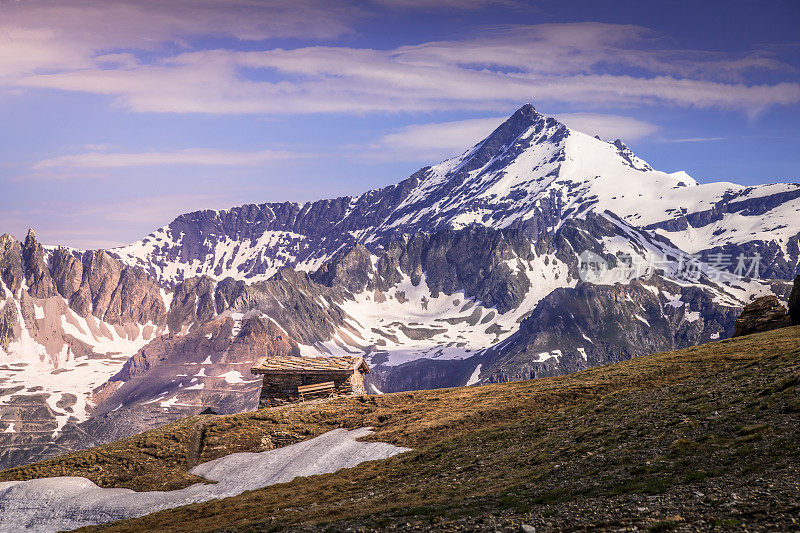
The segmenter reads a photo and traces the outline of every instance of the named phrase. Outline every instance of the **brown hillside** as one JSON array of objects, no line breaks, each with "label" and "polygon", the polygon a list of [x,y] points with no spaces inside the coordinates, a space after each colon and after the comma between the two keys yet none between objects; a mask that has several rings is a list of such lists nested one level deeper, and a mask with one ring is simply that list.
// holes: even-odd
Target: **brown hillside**
[{"label": "brown hillside", "polygon": [[236,451],[259,450],[314,436],[335,427],[375,426],[374,438],[415,448],[411,453],[327,475],[304,478],[223,500],[188,506],[98,528],[114,531],[209,531],[221,529],[269,530],[306,527],[412,529],[518,529],[523,522],[547,529],[640,527],[656,530],[712,528],[789,529],[800,527],[800,326],[659,354],[561,377],[498,385],[342,399],[221,417],[193,417],[123,441],[0,473],[0,480],[60,475],[84,475],[104,486],[126,486],[141,490],[172,488],[196,481],[185,472],[194,464]]}]

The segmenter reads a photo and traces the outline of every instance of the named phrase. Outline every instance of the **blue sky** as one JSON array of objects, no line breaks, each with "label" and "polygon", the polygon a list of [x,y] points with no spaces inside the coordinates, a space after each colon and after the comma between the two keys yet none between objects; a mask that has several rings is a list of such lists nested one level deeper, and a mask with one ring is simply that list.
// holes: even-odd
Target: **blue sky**
[{"label": "blue sky", "polygon": [[419,168],[463,151],[526,101],[575,128],[611,140],[619,136],[654,167],[666,171],[685,170],[701,182],[724,180],[747,184],[800,180],[800,3],[793,0],[704,2],[593,1],[383,0],[372,2],[230,0],[0,1],[0,231],[22,236],[33,226],[43,242],[86,248],[108,247],[136,240],[185,211],[270,201],[307,200],[357,193],[399,181]]}]

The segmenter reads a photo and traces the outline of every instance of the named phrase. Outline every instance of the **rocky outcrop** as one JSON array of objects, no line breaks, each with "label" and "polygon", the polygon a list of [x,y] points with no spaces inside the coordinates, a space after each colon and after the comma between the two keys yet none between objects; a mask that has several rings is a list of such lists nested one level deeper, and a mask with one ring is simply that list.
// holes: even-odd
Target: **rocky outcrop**
[{"label": "rocky outcrop", "polygon": [[516,267],[517,261],[528,261],[534,257],[531,240],[526,238],[520,230],[499,230],[474,225],[459,230],[445,229],[433,234],[418,233],[393,241],[380,256],[376,267],[384,286],[378,288],[382,290],[401,281],[400,273],[408,275],[413,285],[418,285],[424,279],[434,298],[441,292],[448,295],[462,290],[466,295],[477,299],[489,307],[495,307],[502,313],[516,307],[530,288],[530,282]]},{"label": "rocky outcrop", "polygon": [[[731,258],[724,267],[728,270],[734,272],[738,270],[752,278],[791,280],[799,264],[800,259],[798,241],[800,233],[788,238],[788,242],[784,245],[775,241],[754,240],[741,244],[727,244],[698,252],[698,256],[703,262],[712,263],[718,258],[722,257]],[[753,259],[758,257],[757,263],[753,264]],[[743,258],[744,262],[740,264],[739,258]],[[784,246],[788,252],[784,254]]]},{"label": "rocky outcrop", "polygon": [[713,296],[695,287],[683,287],[658,276],[646,281],[633,281],[628,284],[598,285],[579,283],[576,287],[557,289],[544,298],[521,324],[519,330],[497,346],[488,349],[484,355],[482,377],[489,382],[513,381],[565,374],[595,366],[621,361],[640,355],[692,346],[728,335],[737,309],[718,306],[713,300]]},{"label": "rocky outcrop", "polygon": [[22,263],[22,249],[19,241],[11,235],[5,234],[0,237],[0,276],[5,286],[13,295],[17,296],[24,280],[24,273]]},{"label": "rocky outcrop", "polygon": [[328,287],[339,286],[352,293],[357,293],[363,291],[370,285],[373,268],[370,251],[361,244],[356,244],[345,252],[337,255],[325,263],[315,272],[310,276],[313,280]]},{"label": "rocky outcrop", "polygon": [[243,281],[227,278],[221,281],[217,281],[207,276],[201,276],[187,279],[177,285],[174,291],[170,308],[167,317],[167,321],[170,331],[177,333],[184,332],[195,325],[210,321],[230,308],[233,302],[243,294],[247,287]]},{"label": "rocky outcrop", "polygon": [[[371,356],[373,371],[368,377],[368,382],[387,392],[410,389],[522,380],[561,375],[595,366],[621,361],[640,355],[692,346],[730,336],[739,308],[719,305],[712,294],[699,287],[675,283],[660,276],[655,276],[649,280],[635,280],[627,284],[599,285],[580,283],[574,287],[562,287],[545,296],[534,309],[522,319],[519,330],[487,349],[478,351],[468,359],[450,360],[422,359],[393,366],[384,366],[380,355]],[[472,327],[492,330],[498,327],[478,323]]]},{"label": "rocky outcrop", "polygon": [[434,297],[441,293],[448,295],[461,291],[502,312],[515,308],[522,300],[530,288],[530,282],[516,267],[516,261],[528,261],[534,257],[532,241],[519,230],[498,230],[475,225],[458,230],[446,229],[432,233],[418,232],[401,236],[375,252],[374,258],[367,248],[359,244],[333,257],[311,275],[311,279],[326,286],[342,288],[353,294],[367,290],[387,291],[407,277],[415,287],[424,281]]},{"label": "rocky outcrop", "polygon": [[123,264],[103,250],[82,252],[77,252],[61,247],[53,251],[51,259],[51,272],[55,291],[68,301],[70,308],[84,317],[91,315],[111,324],[120,324],[131,323],[164,325],[167,310],[158,285],[141,269]]},{"label": "rocky outcrop", "polygon": [[208,276],[187,279],[176,287],[167,319],[167,323],[171,331],[180,333],[185,326],[190,326],[196,322],[206,322],[216,317],[214,293],[215,281]]},{"label": "rocky outcrop", "polygon": [[10,296],[6,300],[0,299],[0,348],[7,352],[9,348],[9,344],[19,339],[21,331],[20,317],[15,304]]},{"label": "rocky outcrop", "polygon": [[125,266],[122,270],[116,287],[112,293],[109,305],[104,316],[104,321],[114,324],[128,323],[132,322],[142,324],[150,323],[157,324],[163,324],[166,316],[166,308],[162,298],[160,289],[153,280],[148,277],[141,269]]},{"label": "rocky outcrop", "polygon": [[0,348],[7,352],[10,343],[19,339],[21,330],[20,317],[14,300],[19,297],[24,278],[24,272],[22,264],[22,250],[19,241],[7,233],[0,237],[0,280],[5,288],[0,293]]},{"label": "rocky outcrop", "polygon": [[86,252],[83,256],[83,277],[81,285],[76,293],[68,297],[71,307],[84,316],[91,313],[102,319],[111,305],[113,295],[118,285],[123,267],[121,263],[113,259],[102,250]]},{"label": "rocky outcrop", "polygon": [[[52,254],[51,259],[52,275],[58,291],[63,297],[69,301],[80,289],[83,282],[83,265],[80,252],[75,252],[63,247],[58,247]],[[72,307],[83,316],[87,315],[92,311],[89,307],[90,301],[88,297],[85,302],[86,308],[81,307],[84,303]]]},{"label": "rocky outcrop", "polygon": [[298,343],[311,345],[331,339],[341,327],[347,328],[345,320],[346,315],[337,304],[345,299],[345,291],[338,287],[327,287],[314,282],[308,274],[288,268],[280,271],[265,282],[259,282],[247,287],[233,302],[230,309],[235,312],[245,314],[255,309],[273,319]]},{"label": "rocky outcrop", "polygon": [[742,336],[760,332],[768,331],[784,327],[789,326],[791,323],[787,309],[780,303],[775,295],[769,295],[757,299],[743,308],[740,316],[735,322],[735,329],[733,337]]},{"label": "rocky outcrop", "polygon": [[793,288],[789,297],[789,309],[788,309],[790,316],[792,325],[800,325],[800,275],[799,273],[794,282]]},{"label": "rocky outcrop", "polygon": [[52,278],[47,264],[45,260],[44,250],[41,244],[36,240],[35,231],[31,228],[27,235],[22,251],[22,255],[25,274],[25,278],[28,288],[28,293],[32,296],[38,298],[48,298],[59,293]]},{"label": "rocky outcrop", "polygon": [[137,336],[139,332],[135,325],[148,325],[153,329],[163,326],[166,320],[166,308],[159,286],[139,268],[128,266],[115,259],[102,250],[82,252],[61,247],[48,251],[38,242],[35,231],[30,229],[23,245],[11,235],[0,236],[0,279],[7,292],[0,294],[0,347],[7,351],[10,343],[19,339],[23,327],[37,344],[42,346],[52,360],[56,361],[65,344],[68,348],[68,354],[92,354],[91,347],[63,331],[67,324],[96,339],[113,336],[106,326],[100,326],[93,322],[81,327],[70,314],[64,300],[79,317],[86,318],[93,315],[104,322],[121,328],[117,333],[123,336]]}]

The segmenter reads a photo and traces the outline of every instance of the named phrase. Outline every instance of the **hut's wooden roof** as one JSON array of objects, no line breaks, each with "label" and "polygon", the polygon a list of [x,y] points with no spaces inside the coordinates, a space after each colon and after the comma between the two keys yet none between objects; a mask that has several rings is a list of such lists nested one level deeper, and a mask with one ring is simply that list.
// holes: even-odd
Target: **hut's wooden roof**
[{"label": "hut's wooden roof", "polygon": [[307,374],[350,373],[357,369],[363,373],[369,373],[369,368],[362,357],[302,357],[271,356],[260,359],[251,369],[251,373],[256,374]]}]

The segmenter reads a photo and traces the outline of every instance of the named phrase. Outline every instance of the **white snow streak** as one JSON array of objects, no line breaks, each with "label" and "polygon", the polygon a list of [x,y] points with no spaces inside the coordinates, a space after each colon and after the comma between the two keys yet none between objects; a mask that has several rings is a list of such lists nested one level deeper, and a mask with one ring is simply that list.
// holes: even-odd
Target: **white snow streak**
[{"label": "white snow streak", "polygon": [[101,488],[87,479],[79,477],[60,477],[0,483],[0,531],[7,532],[27,531],[51,532],[141,516],[165,509],[238,495],[243,492],[290,481],[296,477],[332,473],[344,468],[350,468],[367,461],[385,459],[409,450],[382,442],[364,442],[356,440],[370,433],[369,427],[354,430],[336,429],[313,439],[285,447],[259,453],[235,453],[197,466],[190,471],[217,484],[196,484],[180,490],[170,491],[135,492],[128,489]]}]

